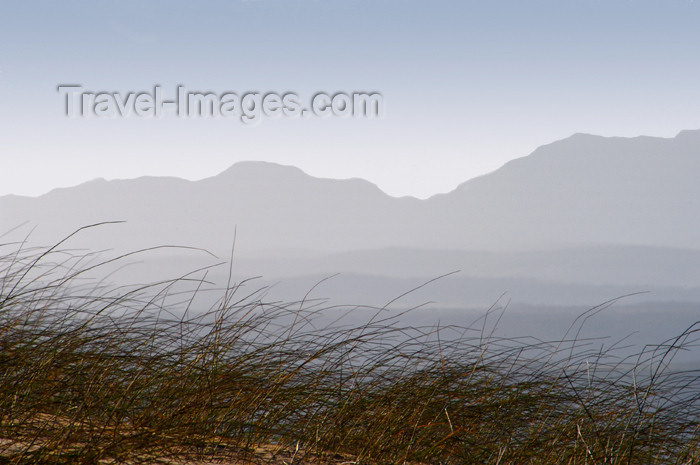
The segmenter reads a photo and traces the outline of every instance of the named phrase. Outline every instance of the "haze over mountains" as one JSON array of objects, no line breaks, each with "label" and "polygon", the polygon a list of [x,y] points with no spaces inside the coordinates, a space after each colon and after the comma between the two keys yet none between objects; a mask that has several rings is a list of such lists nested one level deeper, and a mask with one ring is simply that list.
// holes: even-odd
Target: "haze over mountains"
[{"label": "haze over mountains", "polygon": [[465,228],[448,229],[447,242],[455,245],[468,243],[500,249],[510,246],[523,247],[544,247],[593,244],[646,245],[698,249],[700,245],[699,227],[700,187],[697,177],[700,172],[700,131],[683,131],[672,139],[646,137],[628,138],[608,138],[579,134],[537,149],[530,156],[511,161],[494,173],[466,182],[452,193],[429,200],[437,218],[448,213],[455,215],[454,224],[467,224]]},{"label": "haze over mountains", "polygon": [[[299,284],[298,290],[333,272],[345,273],[345,285],[333,291],[339,295],[372,294],[370,280],[380,289],[396,289],[396,281],[406,286],[458,269],[462,273],[446,280],[440,291],[443,305],[451,307],[484,305],[506,291],[517,302],[532,305],[593,305],[626,292],[653,291],[645,300],[700,302],[700,131],[683,131],[673,138],[611,138],[578,134],[539,148],[530,155],[510,162],[492,173],[467,181],[451,192],[426,199],[390,197],[368,181],[317,179],[293,167],[261,162],[240,162],[216,176],[198,181],[153,177],[114,181],[96,180],[72,188],[58,189],[37,198],[6,196],[0,198],[0,231],[29,222],[13,234],[26,234],[33,225],[32,244],[51,245],[80,226],[104,221],[125,220],[125,224],[107,226],[81,234],[70,243],[88,249],[114,248],[122,252],[165,243],[201,247],[227,258],[236,235],[236,272]],[[191,264],[177,251],[158,259],[170,270],[174,262]]]},{"label": "haze over mountains", "polygon": [[454,191],[425,200],[389,197],[371,183],[359,179],[337,180],[312,178],[296,168],[261,162],[240,162],[217,176],[194,182],[173,178],[146,177],[130,180],[95,180],[73,188],[59,189],[37,198],[7,196],[0,198],[3,231],[26,221],[39,226],[35,234],[50,241],[80,225],[101,221],[127,220],[117,234],[125,244],[174,242],[209,247],[219,252],[229,250],[235,227],[241,253],[286,249],[333,252],[390,247],[500,251],[599,245],[640,245],[700,250],[700,182],[700,131],[684,131],[672,139],[646,137],[612,138],[578,134],[542,147],[526,157],[511,161],[495,172],[465,182]]}]

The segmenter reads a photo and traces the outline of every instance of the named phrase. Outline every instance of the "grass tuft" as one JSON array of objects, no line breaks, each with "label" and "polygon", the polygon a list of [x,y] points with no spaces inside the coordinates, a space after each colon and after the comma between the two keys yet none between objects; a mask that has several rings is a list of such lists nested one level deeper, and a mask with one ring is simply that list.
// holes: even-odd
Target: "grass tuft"
[{"label": "grass tuft", "polygon": [[[203,280],[180,279],[132,287],[113,287],[86,279],[90,272],[114,262],[92,254],[81,254],[58,248],[28,250],[20,244],[0,245],[0,463],[92,464],[97,463],[176,463],[215,460],[286,463],[573,464],[700,464],[698,371],[676,371],[668,367],[678,350],[697,350],[700,321],[673,340],[646,348],[631,359],[595,349],[595,343],[573,337],[555,341],[509,340],[486,336],[480,328],[401,326],[401,316],[377,308],[362,325],[320,324],[320,316],[331,311],[312,302],[266,302],[262,291],[246,295],[240,285],[223,289],[218,304],[203,310],[194,307]],[[183,283],[192,285],[190,291],[182,292]]]}]

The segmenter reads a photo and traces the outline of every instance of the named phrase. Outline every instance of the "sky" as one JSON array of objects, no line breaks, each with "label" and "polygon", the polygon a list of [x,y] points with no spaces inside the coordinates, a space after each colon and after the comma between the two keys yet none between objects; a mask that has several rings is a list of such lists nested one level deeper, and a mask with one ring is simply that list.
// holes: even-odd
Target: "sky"
[{"label": "sky", "polygon": [[[425,197],[451,190],[464,181],[497,169],[509,160],[527,155],[539,146],[580,132],[610,136],[675,136],[680,130],[700,127],[700,2],[685,0],[206,0],[198,1],[76,0],[64,1],[3,0],[0,4],[0,194],[35,195],[98,178],[132,178],[145,175],[174,176],[194,180],[216,175],[238,161],[261,160],[296,166],[314,176],[336,178],[359,177],[373,182],[390,195]],[[317,92],[378,92],[384,97],[382,118],[300,117],[261,118],[256,124],[245,124],[238,117],[181,118],[167,112],[159,117],[65,116],[65,97],[56,88],[66,84],[80,85],[86,92],[129,93],[150,92],[158,85],[167,99],[176,96],[178,84],[191,91],[222,93],[296,93],[305,106]]]}]

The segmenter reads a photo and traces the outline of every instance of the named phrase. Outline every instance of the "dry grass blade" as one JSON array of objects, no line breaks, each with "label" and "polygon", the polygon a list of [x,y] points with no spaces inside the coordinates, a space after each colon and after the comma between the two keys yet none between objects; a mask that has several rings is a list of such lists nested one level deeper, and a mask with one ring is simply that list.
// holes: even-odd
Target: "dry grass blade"
[{"label": "dry grass blade", "polygon": [[[105,263],[60,250],[58,245],[45,250],[21,249],[3,253],[0,263],[0,463],[177,463],[219,460],[259,463],[601,464],[694,464],[700,461],[698,372],[670,370],[668,363],[675,351],[697,349],[698,328],[693,326],[675,340],[640,353],[632,367],[611,352],[590,351],[578,338],[541,342],[484,338],[483,328],[407,327],[383,309],[376,309],[364,325],[346,326],[337,323],[317,330],[312,323],[324,310],[307,301],[265,303],[263,291],[241,296],[242,287],[229,284],[218,304],[210,309],[198,309],[193,293],[202,292],[203,281],[191,277],[130,288],[114,288],[101,284],[86,284],[75,279]],[[187,282],[193,284],[188,295],[178,287]]]}]

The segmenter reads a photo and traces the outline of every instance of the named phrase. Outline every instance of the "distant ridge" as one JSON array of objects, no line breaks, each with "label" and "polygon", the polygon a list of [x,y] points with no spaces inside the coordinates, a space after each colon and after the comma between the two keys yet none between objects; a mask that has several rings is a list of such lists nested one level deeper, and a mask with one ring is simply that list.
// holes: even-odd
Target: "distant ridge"
[{"label": "distant ridge", "polygon": [[580,134],[540,147],[529,156],[513,160],[494,172],[463,183],[454,192],[432,198],[434,221],[451,214],[457,224],[475,223],[479,225],[446,232],[445,241],[455,246],[468,241],[480,247],[534,247],[604,244],[671,246],[698,249],[700,245],[698,233],[700,206],[700,183],[696,182],[700,171],[700,131],[683,131],[674,138],[638,137],[633,138],[607,137]]},{"label": "distant ridge", "polygon": [[125,248],[169,242],[201,246],[220,252],[229,250],[235,232],[242,253],[274,249],[299,249],[330,253],[386,247],[469,250],[526,250],[546,248],[609,245],[670,247],[700,251],[700,130],[682,131],[672,139],[652,137],[619,138],[579,134],[542,146],[526,157],[513,160],[492,173],[466,181],[451,192],[423,200],[391,197],[370,182],[359,179],[339,180],[315,178],[295,167],[263,162],[239,162],[218,175],[198,181],[156,177],[109,181],[97,179],[71,188],[57,189],[37,198],[10,196],[0,197],[0,233],[27,221],[37,227],[32,239],[46,244],[86,224],[110,220],[127,220],[127,224],[101,231],[104,241],[111,238]]}]

